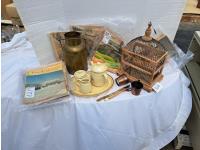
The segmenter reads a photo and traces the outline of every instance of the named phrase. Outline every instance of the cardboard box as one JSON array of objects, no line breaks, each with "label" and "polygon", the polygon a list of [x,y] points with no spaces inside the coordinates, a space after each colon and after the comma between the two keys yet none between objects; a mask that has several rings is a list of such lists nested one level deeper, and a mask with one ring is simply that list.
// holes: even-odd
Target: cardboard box
[{"label": "cardboard box", "polygon": [[22,22],[19,16],[16,8],[14,4],[15,3],[11,3],[11,4],[6,5],[6,13],[12,21],[13,25],[16,25],[23,26]]},{"label": "cardboard box", "polygon": [[10,4],[11,2],[12,4],[12,0],[1,0],[1,18],[4,19],[10,19],[6,12],[6,5]]}]

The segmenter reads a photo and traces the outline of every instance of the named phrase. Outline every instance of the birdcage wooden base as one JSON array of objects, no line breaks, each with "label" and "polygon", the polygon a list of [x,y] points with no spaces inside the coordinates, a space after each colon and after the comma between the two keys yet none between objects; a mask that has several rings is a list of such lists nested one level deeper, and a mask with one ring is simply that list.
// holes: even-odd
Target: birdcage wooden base
[{"label": "birdcage wooden base", "polygon": [[[163,75],[162,74],[158,75],[151,83],[148,83],[142,80],[139,81],[142,82],[142,83],[144,87],[144,91],[145,89],[148,93],[149,92],[153,91],[153,87],[152,89],[153,85],[157,82],[159,82],[163,79]],[[140,80],[131,76],[126,72],[121,69],[119,72],[119,75],[124,74],[126,75],[128,79],[132,82],[133,81]]]}]

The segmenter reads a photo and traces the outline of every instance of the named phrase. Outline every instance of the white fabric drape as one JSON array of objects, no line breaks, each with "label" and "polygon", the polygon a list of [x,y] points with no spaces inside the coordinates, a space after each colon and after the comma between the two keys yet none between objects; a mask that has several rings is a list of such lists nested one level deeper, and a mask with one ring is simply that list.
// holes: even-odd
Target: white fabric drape
[{"label": "white fabric drape", "polygon": [[[1,99],[2,109],[2,148],[5,150],[157,150],[169,143],[178,133],[181,129],[190,113],[192,104],[191,101],[191,93],[188,87],[190,82],[181,71],[175,68],[172,61],[166,64],[164,71],[164,78],[161,83],[164,88],[158,93],[148,93],[143,90],[140,96],[133,96],[128,91],[109,101],[96,102],[96,97],[86,98],[82,98],[74,96],[66,97],[64,101],[43,105],[36,107],[28,107],[21,104],[21,100],[23,96],[23,73],[28,68],[40,66],[31,44],[28,41],[24,32],[16,36],[11,42],[2,44],[2,95]],[[101,95],[101,96],[119,88],[115,85],[110,91]],[[117,76],[112,75],[114,79]]]}]

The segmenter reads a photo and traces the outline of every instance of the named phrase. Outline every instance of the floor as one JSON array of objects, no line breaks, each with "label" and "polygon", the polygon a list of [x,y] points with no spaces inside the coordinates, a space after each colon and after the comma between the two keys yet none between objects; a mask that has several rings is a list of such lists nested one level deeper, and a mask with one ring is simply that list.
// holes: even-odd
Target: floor
[{"label": "floor", "polygon": [[[175,149],[172,143],[169,144],[160,150],[175,150]],[[192,150],[192,148],[184,147],[183,147],[179,150]]]},{"label": "floor", "polygon": [[194,33],[194,31],[200,31],[200,24],[198,21],[197,23],[191,22],[181,22],[180,24],[174,40],[174,41],[185,53],[188,49],[189,45]]}]

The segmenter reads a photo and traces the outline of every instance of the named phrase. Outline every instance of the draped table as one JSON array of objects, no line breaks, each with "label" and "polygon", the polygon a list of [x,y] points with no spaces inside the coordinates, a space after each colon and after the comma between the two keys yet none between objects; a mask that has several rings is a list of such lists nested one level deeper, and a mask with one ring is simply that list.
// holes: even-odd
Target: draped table
[{"label": "draped table", "polygon": [[[174,139],[181,129],[189,115],[192,106],[191,93],[188,87],[190,82],[180,70],[176,68],[172,60],[168,61],[164,68],[164,78],[161,82],[163,88],[159,93],[142,91],[140,96],[134,96],[129,92],[125,92],[109,101],[95,102],[98,97],[84,98],[71,95],[62,99],[54,103],[50,103],[43,105],[29,107],[22,104],[24,85],[24,73],[26,69],[40,66],[35,54],[34,49],[28,40],[25,32],[16,35],[11,42],[2,44],[2,93],[1,97],[2,111],[2,148],[5,150],[156,150],[161,148]],[[115,83],[113,88],[100,96],[102,96],[119,89]],[[111,74],[113,78],[117,78],[114,74]]]}]

